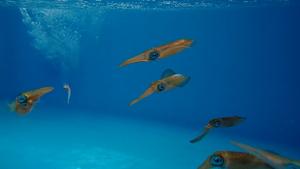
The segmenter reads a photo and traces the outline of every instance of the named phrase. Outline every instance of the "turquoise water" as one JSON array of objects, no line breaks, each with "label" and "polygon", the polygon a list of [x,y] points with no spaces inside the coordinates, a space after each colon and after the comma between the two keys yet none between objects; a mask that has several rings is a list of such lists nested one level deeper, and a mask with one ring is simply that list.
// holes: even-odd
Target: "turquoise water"
[{"label": "turquoise water", "polygon": [[[1,141],[0,151],[5,155],[1,156],[1,165],[4,168],[16,168],[29,169],[42,167],[46,169],[101,169],[119,168],[126,169],[128,168],[133,169],[143,168],[147,169],[166,168],[178,169],[187,168],[196,168],[211,154],[216,151],[223,150],[240,150],[230,144],[230,140],[238,140],[276,150],[287,156],[295,157],[299,156],[299,152],[288,146],[277,145],[271,142],[263,141],[258,142],[254,140],[242,138],[235,135],[225,135],[221,133],[212,133],[204,139],[200,144],[192,145],[186,140],[193,137],[200,131],[187,129],[173,125],[167,125],[162,123],[137,119],[102,115],[93,116],[89,115],[83,115],[89,112],[83,111],[53,110],[44,111],[38,109],[35,114],[28,117],[23,118],[12,115],[1,119],[2,126],[7,127],[0,130],[1,135],[5,136]],[[51,114],[54,112],[64,114],[59,118]]]},{"label": "turquoise water", "polygon": [[[252,1],[212,1],[208,0],[190,1],[152,1],[0,1],[0,75],[1,79],[0,100],[0,169],[156,169],[160,168],[173,169],[196,169],[213,152],[221,150],[242,151],[229,143],[234,140],[271,150],[294,159],[300,159],[300,129],[298,123],[300,107],[299,51],[300,25],[298,19],[300,15],[299,4],[293,1],[282,0]],[[133,64],[123,68],[117,67],[121,62],[146,50],[182,38],[188,38],[194,41],[193,45],[182,52],[168,58],[153,62]],[[133,106],[127,105],[142,93],[153,81],[158,80],[167,67],[192,78],[186,86],[164,93],[151,95]],[[19,93],[45,86],[53,86],[55,90],[41,98],[32,111],[27,116],[21,116],[14,112],[10,112],[8,105]],[[246,121],[239,126],[214,130],[202,141],[196,144],[190,144],[189,140],[195,137],[211,118],[236,115],[246,117]],[[69,83],[73,89],[70,104],[66,103],[67,96],[63,88],[63,83]]]}]

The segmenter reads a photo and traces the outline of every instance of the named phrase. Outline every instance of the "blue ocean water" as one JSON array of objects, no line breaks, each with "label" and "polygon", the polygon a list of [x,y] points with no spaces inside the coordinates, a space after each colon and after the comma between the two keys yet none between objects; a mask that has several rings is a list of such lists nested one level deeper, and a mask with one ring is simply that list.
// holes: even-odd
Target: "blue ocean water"
[{"label": "blue ocean water", "polygon": [[[0,98],[0,169],[32,169],[36,168],[53,169],[112,169],[117,168],[132,169],[136,168],[153,169],[161,168],[184,169],[196,168],[213,152],[219,150],[239,150],[230,144],[230,140],[236,140],[270,149],[291,158],[300,159],[300,128],[298,124],[299,115],[300,85],[299,71],[300,7],[297,2],[284,0],[248,1],[155,1],[122,1],[0,1],[0,75],[1,79]],[[118,66],[121,62],[146,50],[182,38],[194,39],[193,45],[182,52],[168,58],[153,62],[132,64],[122,68]],[[129,107],[129,102],[140,95],[152,82],[159,79],[163,71],[168,68],[191,77],[191,81],[186,86],[161,94],[155,94]],[[53,86],[55,90],[40,99],[36,107],[25,117],[9,111],[8,105],[19,93],[45,86]],[[189,140],[199,133],[211,118],[234,115],[244,116],[248,119],[242,124],[233,128],[216,130],[211,133],[200,143],[190,145]],[[66,94],[63,88],[64,82],[72,86],[72,95],[70,104],[66,104]]]}]

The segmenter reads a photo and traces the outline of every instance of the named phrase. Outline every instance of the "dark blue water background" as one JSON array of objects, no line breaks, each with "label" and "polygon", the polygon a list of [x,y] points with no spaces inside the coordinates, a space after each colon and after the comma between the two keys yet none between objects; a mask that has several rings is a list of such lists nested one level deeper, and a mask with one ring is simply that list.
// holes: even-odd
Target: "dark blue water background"
[{"label": "dark blue water background", "polygon": [[[0,75],[1,79],[0,100],[4,102],[11,100],[20,92],[49,85],[54,86],[56,90],[42,99],[40,104],[49,109],[80,109],[83,114],[92,112],[96,119],[98,115],[105,114],[162,122],[199,130],[210,118],[231,115],[240,115],[248,118],[245,124],[231,130],[221,131],[243,137],[286,145],[299,148],[300,134],[299,120],[300,116],[300,65],[300,30],[300,8],[296,4],[286,6],[276,6],[241,8],[211,8],[183,10],[108,10],[104,12],[103,19],[97,26],[84,32],[80,40],[79,61],[75,66],[67,66],[62,68],[63,59],[50,59],[32,45],[33,37],[26,32],[28,28],[23,24],[21,15],[18,9],[14,7],[0,7]],[[121,62],[149,48],[175,40],[181,38],[189,38],[195,41],[193,46],[181,53],[166,59],[151,63],[141,63],[122,68],[117,67]],[[144,91],[152,81],[159,79],[161,74],[166,68],[171,68],[177,72],[191,76],[192,80],[187,86],[159,95],[154,95],[129,108],[128,103]],[[68,82],[72,86],[73,92],[70,105],[65,104],[66,96],[62,88],[63,82]],[[69,114],[57,114],[54,110],[52,116],[73,116]],[[2,112],[0,116],[6,116],[8,112]],[[96,38],[95,33],[101,34]],[[89,23],[83,26],[89,27]]]}]

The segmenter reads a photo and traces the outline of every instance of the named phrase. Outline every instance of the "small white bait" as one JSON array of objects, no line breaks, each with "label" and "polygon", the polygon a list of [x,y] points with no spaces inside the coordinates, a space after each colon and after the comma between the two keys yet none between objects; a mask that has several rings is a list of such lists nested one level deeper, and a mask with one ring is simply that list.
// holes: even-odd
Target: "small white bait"
[{"label": "small white bait", "polygon": [[67,100],[67,104],[71,103],[70,102],[71,93],[71,89],[69,84],[64,84],[63,88],[64,88],[68,95]]}]

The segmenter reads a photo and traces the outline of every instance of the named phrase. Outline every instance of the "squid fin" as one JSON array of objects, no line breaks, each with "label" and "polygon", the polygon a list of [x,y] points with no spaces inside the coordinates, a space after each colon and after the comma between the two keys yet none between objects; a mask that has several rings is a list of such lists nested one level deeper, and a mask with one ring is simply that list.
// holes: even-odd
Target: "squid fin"
[{"label": "squid fin", "polygon": [[184,50],[185,49],[190,47],[191,46],[182,45],[180,46],[170,47],[162,51],[161,50],[160,57],[161,58],[165,58],[171,55],[177,54],[178,53]]},{"label": "squid fin", "polygon": [[188,84],[191,79],[191,77],[186,77],[186,79],[179,85],[177,86],[182,87],[183,87]]},{"label": "squid fin", "polygon": [[208,133],[210,129],[209,128],[205,128],[205,129],[201,134],[194,138],[195,139],[190,140],[190,143],[195,143],[202,140]]},{"label": "squid fin", "polygon": [[172,75],[177,74],[171,69],[167,69],[162,73],[161,78],[161,79],[172,76]]}]

